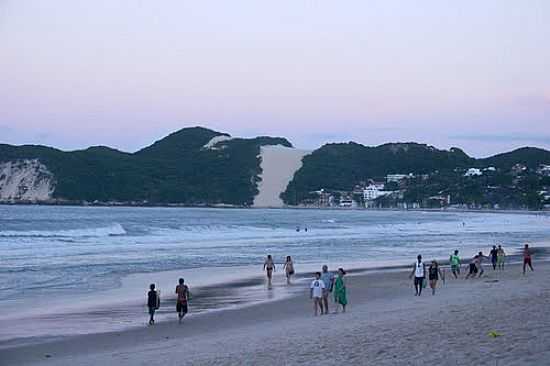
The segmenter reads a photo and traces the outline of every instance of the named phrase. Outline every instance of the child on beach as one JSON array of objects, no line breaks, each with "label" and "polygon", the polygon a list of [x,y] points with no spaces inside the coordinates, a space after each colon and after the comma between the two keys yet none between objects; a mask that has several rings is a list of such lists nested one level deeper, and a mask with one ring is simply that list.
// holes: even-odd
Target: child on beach
[{"label": "child on beach", "polygon": [[291,276],[295,274],[294,268],[293,266],[293,262],[291,258],[291,256],[287,256],[286,259],[283,269],[285,270],[285,272],[287,280],[287,284],[289,284],[290,286],[291,280]]},{"label": "child on beach", "polygon": [[160,305],[160,297],[159,297],[157,292],[155,289],[155,284],[150,284],[150,290],[148,293],[148,297],[147,304],[149,311],[150,318],[149,322],[149,326],[154,324],[154,317],[155,311],[159,309]]},{"label": "child on beach", "polygon": [[498,245],[497,256],[497,265],[499,269],[500,270],[504,270],[505,256],[505,252],[501,245]]},{"label": "child on beach", "polygon": [[346,311],[347,300],[346,287],[344,277],[346,273],[343,268],[338,268],[338,275],[334,283],[334,300],[336,304],[336,313],[338,313],[338,309],[339,305],[342,306],[342,312]]},{"label": "child on beach", "polygon": [[429,267],[428,272],[429,276],[430,286],[432,290],[432,295],[435,295],[435,292],[439,278],[440,276],[443,281],[445,284],[445,277],[442,273],[439,266],[437,261],[436,260],[432,260],[431,264]]},{"label": "child on beach", "polygon": [[322,270],[321,279],[324,283],[325,287],[323,290],[322,304],[324,307],[324,314],[328,314],[329,310],[328,301],[330,293],[333,291],[334,283],[335,279],[334,274],[328,271],[328,267],[327,265],[323,265]]},{"label": "child on beach", "polygon": [[526,270],[526,266],[530,266],[528,267],[532,270],[530,271],[534,271],[532,264],[531,254],[528,243],[527,245],[526,243],[523,250],[523,273],[525,276]]},{"label": "child on beach", "polygon": [[311,282],[310,289],[310,299],[313,299],[314,311],[315,316],[318,316],[318,308],[322,316],[324,314],[323,309],[321,302],[323,291],[325,287],[324,283],[321,279],[321,273],[316,271],[315,276],[315,280]]},{"label": "child on beach", "polygon": [[455,249],[454,254],[453,253],[450,257],[449,261],[451,265],[451,269],[455,279],[458,279],[458,275],[460,275],[460,271],[461,261],[459,255],[458,257],[459,251]]},{"label": "child on beach", "polygon": [[421,296],[421,294],[425,277],[425,269],[426,269],[424,264],[422,261],[422,256],[418,254],[417,258],[417,262],[414,264],[413,269],[409,277],[410,278],[414,277],[415,296]]},{"label": "child on beach", "polygon": [[272,283],[272,275],[275,270],[275,265],[271,255],[268,255],[264,263],[263,269],[266,271],[268,282],[268,287],[271,287]]},{"label": "child on beach", "polygon": [[188,286],[184,284],[184,279],[180,277],[179,283],[176,287],[175,292],[177,295],[176,312],[177,310],[179,323],[181,323],[183,318],[188,312],[188,306],[189,290]]}]

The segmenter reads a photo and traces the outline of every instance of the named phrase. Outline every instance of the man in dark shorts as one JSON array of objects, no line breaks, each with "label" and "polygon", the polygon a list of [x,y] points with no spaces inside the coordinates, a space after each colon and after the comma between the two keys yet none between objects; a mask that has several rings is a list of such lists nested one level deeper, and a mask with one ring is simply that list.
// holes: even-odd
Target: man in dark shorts
[{"label": "man in dark shorts", "polygon": [[188,305],[189,291],[188,287],[184,283],[184,279],[180,277],[179,282],[176,288],[175,292],[177,295],[177,299],[176,308],[178,315],[179,322],[181,323],[183,318],[188,312]]},{"label": "man in dark shorts", "polygon": [[465,279],[467,279],[471,277],[475,277],[477,274],[478,270],[476,264],[477,259],[477,255],[472,258],[470,263],[469,266],[469,272],[466,276]]},{"label": "man in dark shorts", "polygon": [[419,255],[417,257],[417,261],[414,265],[411,273],[409,277],[410,278],[414,277],[415,296],[421,296],[422,291],[424,283],[426,271],[426,267],[422,261],[422,257],[423,256]]},{"label": "man in dark shorts", "polygon": [[530,271],[534,271],[532,264],[531,254],[528,243],[527,245],[526,243],[523,250],[523,274],[525,275],[527,265],[532,270]]},{"label": "man in dark shorts", "polygon": [[150,286],[150,290],[147,295],[148,299],[147,301],[147,305],[149,310],[150,319],[149,320],[149,325],[153,325],[154,323],[154,317],[155,311],[159,309],[160,303],[160,298],[158,293],[155,288],[155,284],[151,284]]}]

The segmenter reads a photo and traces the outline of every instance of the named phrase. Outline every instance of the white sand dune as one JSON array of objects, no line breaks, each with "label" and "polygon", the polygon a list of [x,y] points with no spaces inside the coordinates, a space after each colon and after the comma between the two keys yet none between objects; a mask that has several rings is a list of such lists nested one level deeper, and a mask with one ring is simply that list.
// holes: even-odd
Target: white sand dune
[{"label": "white sand dune", "polygon": [[232,139],[232,137],[231,136],[223,135],[219,135],[214,137],[202,147],[204,148],[202,149],[210,149],[214,150],[218,149],[214,146],[217,144],[224,141],[228,141]]},{"label": "white sand dune", "polygon": [[254,199],[254,207],[281,207],[285,204],[279,196],[284,191],[296,172],[302,165],[302,158],[311,152],[287,147],[280,145],[274,146],[262,146],[260,155],[262,172],[260,176],[262,180],[258,185],[259,192]]}]

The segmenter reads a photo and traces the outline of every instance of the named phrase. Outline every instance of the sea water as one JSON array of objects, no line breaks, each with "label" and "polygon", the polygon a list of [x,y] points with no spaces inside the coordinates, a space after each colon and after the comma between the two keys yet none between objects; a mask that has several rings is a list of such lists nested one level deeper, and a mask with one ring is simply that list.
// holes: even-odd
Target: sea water
[{"label": "sea water", "polygon": [[[288,209],[138,208],[111,207],[4,206],[0,206],[0,307],[5,310],[0,315],[0,340],[39,335],[40,323],[49,319],[49,334],[67,334],[79,328],[71,326],[69,313],[77,319],[83,313],[106,317],[99,322],[95,317],[88,331],[112,330],[118,325],[135,325],[143,316],[144,295],[151,281],[161,288],[163,297],[171,298],[178,277],[185,276],[191,287],[197,289],[194,295],[202,310],[216,308],[264,299],[253,291],[233,293],[221,300],[219,294],[224,288],[249,288],[263,294],[262,265],[266,255],[271,254],[279,265],[287,255],[292,255],[297,272],[311,272],[326,262],[332,267],[372,267],[411,263],[420,252],[426,259],[445,258],[457,248],[465,258],[483,250],[486,255],[493,244],[501,244],[510,252],[527,242],[533,245],[544,245],[550,241],[550,215],[537,213],[509,213],[337,210]],[[61,326],[52,314],[64,314],[65,318]],[[33,319],[26,328],[22,319]]]}]

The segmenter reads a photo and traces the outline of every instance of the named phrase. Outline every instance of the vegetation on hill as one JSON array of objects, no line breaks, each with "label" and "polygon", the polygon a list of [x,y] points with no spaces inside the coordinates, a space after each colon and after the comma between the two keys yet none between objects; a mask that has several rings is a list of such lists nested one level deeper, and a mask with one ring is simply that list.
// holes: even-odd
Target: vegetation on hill
[{"label": "vegetation on hill", "polygon": [[448,151],[436,149],[428,145],[413,143],[386,144],[375,147],[369,147],[351,142],[350,143],[330,144],[325,145],[311,154],[304,157],[302,167],[295,174],[293,179],[281,196],[284,201],[289,204],[296,204],[311,197],[312,192],[322,189],[351,191],[356,184],[372,179],[383,180],[387,174],[406,174],[411,173],[424,174],[439,170],[451,170],[457,167],[465,167],[475,162],[460,149],[454,148]]},{"label": "vegetation on hill", "polygon": [[261,145],[277,145],[292,146],[285,138],[260,137],[251,139],[233,139],[220,142],[211,149],[202,148],[215,136],[228,135],[199,127],[193,127],[180,130],[133,154],[126,153],[105,147],[94,147],[84,150],[68,152],[41,146],[20,146],[0,145],[0,162],[21,159],[37,159],[47,166],[54,175],[56,180],[55,198],[73,201],[146,201],[152,203],[208,204],[222,203],[240,205],[250,205],[257,192],[258,176],[261,172],[259,154]]}]

